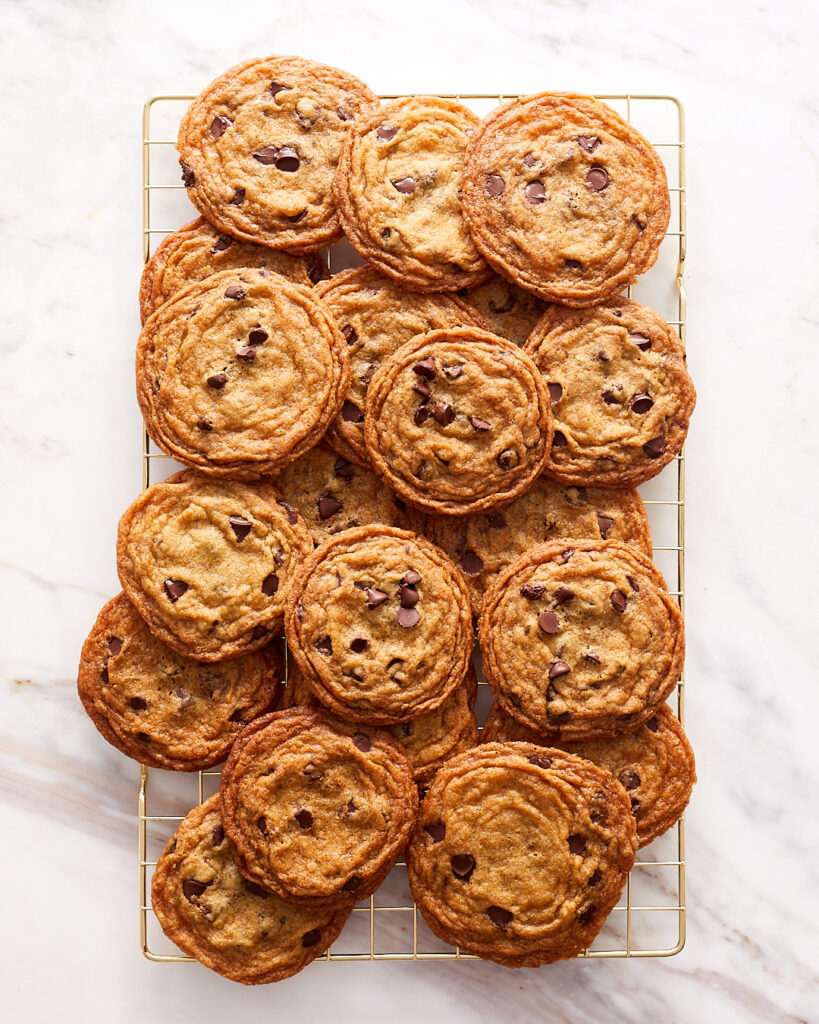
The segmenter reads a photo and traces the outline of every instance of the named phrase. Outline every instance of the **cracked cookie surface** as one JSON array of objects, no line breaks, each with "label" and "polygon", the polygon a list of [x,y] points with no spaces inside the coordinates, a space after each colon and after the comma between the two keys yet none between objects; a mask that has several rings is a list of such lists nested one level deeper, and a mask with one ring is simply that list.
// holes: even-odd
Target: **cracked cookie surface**
[{"label": "cracked cookie surface", "polygon": [[476,245],[498,272],[546,300],[576,307],[592,306],[621,291],[654,264],[670,218],[670,202],[665,170],[657,153],[644,137],[606,105],[587,96],[564,93],[543,93],[506,103],[489,114],[470,138],[464,165],[463,209]]},{"label": "cracked cookie surface", "polygon": [[410,289],[421,291],[452,291],[479,283],[492,273],[475,246],[461,211],[463,156],[469,136],[480,123],[476,115],[456,102],[435,97],[410,97],[394,100],[357,118],[343,145],[333,186],[334,194],[344,231],[359,254],[387,275],[395,277]]},{"label": "cracked cookie surface", "polygon": [[406,857],[412,894],[429,928],[440,938],[478,956],[511,967],[533,966],[573,957],[590,945],[619,897],[636,854],[636,834],[626,791],[606,770],[564,752],[527,743],[489,743],[451,759],[439,770],[422,804]]},{"label": "cracked cookie surface", "polygon": [[456,295],[411,293],[398,282],[384,276],[371,267],[365,266],[340,272],[316,288],[316,292],[334,317],[347,342],[350,362],[350,386],[341,410],[328,431],[327,440],[343,456],[362,465],[370,465],[364,438],[367,390],[374,374],[384,361],[406,342],[431,330],[469,326],[485,327],[482,317]]},{"label": "cracked cookie surface", "polygon": [[153,633],[178,652],[202,661],[219,661],[261,648],[282,630],[284,603],[297,568],[313,547],[310,535],[297,512],[271,484],[212,480],[193,471],[184,471],[144,490],[120,518],[117,543],[117,569],[123,589]]},{"label": "cracked cookie surface", "polygon": [[656,311],[621,296],[590,309],[575,310],[552,306],[541,319],[524,347],[542,373],[551,397],[555,431],[545,473],[566,484],[637,485],[658,474],[680,451],[685,440],[697,395],[685,365],[685,351],[678,336]]},{"label": "cracked cookie surface", "polygon": [[159,447],[182,463],[212,475],[249,480],[279,470],[318,442],[340,409],[349,385],[349,365],[345,340],[312,288],[307,288],[268,271],[247,269],[223,271],[185,289],[148,319],[139,338],[136,363],[137,395],[148,433]]},{"label": "cracked cookie surface", "polygon": [[224,662],[208,664],[180,655],[152,634],[124,593],[105,604],[84,644],[78,674],[78,693],[89,715],[103,737],[123,753],[150,767],[190,772],[214,766],[225,759],[236,736],[249,721],[274,709],[280,697],[284,672],[283,643],[277,638],[258,651]]},{"label": "cracked cookie surface", "polygon": [[367,394],[365,440],[373,467],[402,498],[425,510],[453,515],[484,511],[506,504],[529,486],[545,465],[553,432],[548,391],[534,363],[512,343],[475,327],[434,331],[411,340],[384,362],[372,381]]},{"label": "cracked cookie surface", "polygon": [[479,637],[485,675],[495,696],[512,717],[543,735],[567,742],[636,731],[668,697],[679,679],[684,656],[683,618],[655,565],[634,549],[618,542],[566,540],[533,548],[501,573],[485,596],[479,621]]},{"label": "cracked cookie surface", "polygon": [[345,71],[296,57],[274,56],[240,63],[214,80],[192,103],[181,122],[177,143],[183,180],[189,197],[202,215],[226,234],[279,250],[316,251],[341,236],[341,230],[332,195],[332,182],[343,141],[356,117],[379,103],[367,86]]},{"label": "cracked cookie surface", "polygon": [[371,894],[385,878],[406,844],[417,814],[418,798],[410,764],[402,747],[385,731],[343,722],[324,712],[301,706],[257,719],[238,737],[222,773],[220,795],[222,820],[243,875],[284,898],[303,906],[349,905]]},{"label": "cracked cookie surface", "polygon": [[276,982],[292,976],[328,949],[341,931],[352,907],[302,908],[284,901],[241,876],[221,822],[218,793],[189,812],[167,845],[154,870],[151,895],[153,908],[165,934],[185,953],[225,977],[248,985]]},{"label": "cracked cookie surface", "polygon": [[383,725],[409,721],[441,705],[466,676],[473,643],[469,597],[461,573],[437,547],[409,532],[377,524],[342,532],[324,543],[306,560],[293,585],[286,610],[285,629],[290,650],[311,690],[325,706],[344,719]]},{"label": "cracked cookie surface", "polygon": [[655,714],[634,733],[568,744],[543,737],[510,717],[497,701],[490,710],[481,734],[481,742],[511,742],[520,741],[556,747],[591,761],[610,772],[627,790],[636,824],[639,847],[644,847],[671,828],[681,817],[689,801],[696,778],[693,751],[679,721],[666,704],[659,705]]}]

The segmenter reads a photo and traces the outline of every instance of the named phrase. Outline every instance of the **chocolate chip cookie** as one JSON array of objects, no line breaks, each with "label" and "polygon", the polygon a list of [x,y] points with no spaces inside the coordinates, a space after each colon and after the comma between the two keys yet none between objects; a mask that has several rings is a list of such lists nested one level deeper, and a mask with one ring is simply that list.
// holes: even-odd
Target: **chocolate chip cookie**
[{"label": "chocolate chip cookie", "polygon": [[476,955],[510,967],[535,966],[573,957],[589,946],[620,896],[637,849],[635,827],[625,789],[606,771],[573,755],[527,743],[490,743],[453,758],[439,770],[423,803],[406,856],[411,891],[426,923],[438,937]]},{"label": "chocolate chip cookie", "polygon": [[287,277],[298,283],[308,287],[313,283],[310,274],[312,269],[307,257],[276,251],[266,247],[245,243],[221,233],[201,217],[165,237],[146,263],[142,276],[139,296],[141,319],[142,323],[165,302],[191,283],[202,280],[215,273],[228,269],[235,270],[246,267],[264,268]]},{"label": "chocolate chip cookie", "polygon": [[355,465],[323,444],[319,444],[296,460],[281,474],[273,480],[284,496],[301,514],[316,544],[321,543],[342,530],[377,523],[420,532],[423,516],[397,497],[371,470]]},{"label": "chocolate chip cookie", "polygon": [[505,742],[522,741],[549,746],[554,746],[591,761],[610,772],[624,787],[628,793],[636,824],[639,847],[644,847],[671,828],[681,817],[689,801],[696,778],[693,751],[680,723],[667,704],[659,705],[655,714],[634,733],[568,744],[545,738],[513,719],[496,702],[490,710],[481,734],[481,742]]},{"label": "chocolate chip cookie", "polygon": [[480,123],[476,115],[458,103],[435,97],[410,97],[394,100],[357,118],[343,144],[332,189],[345,234],[359,254],[384,273],[399,280],[405,287],[419,291],[453,291],[479,283],[492,273],[472,240],[461,211],[463,157],[469,136]]},{"label": "chocolate chip cookie", "polygon": [[373,467],[402,498],[421,509],[459,516],[489,510],[508,503],[529,487],[546,463],[553,431],[548,391],[534,363],[512,343],[474,327],[434,331],[411,340],[386,360],[375,374],[366,397],[365,441]]},{"label": "chocolate chip cookie", "polygon": [[402,747],[384,731],[351,725],[315,709],[296,707],[256,720],[237,738],[221,776],[221,817],[243,875],[284,899],[305,906],[348,905],[371,894],[385,878],[403,850],[415,821],[419,802],[410,764]]},{"label": "chocolate chip cookie", "polygon": [[486,678],[503,707],[512,717],[550,739],[568,742],[632,732],[653,716],[672,691],[680,675],[684,656],[683,619],[657,568],[634,548],[612,541],[583,541],[571,539],[534,547],[501,573],[485,595],[479,622],[479,637]]},{"label": "chocolate chip cookie", "polygon": [[361,465],[370,466],[364,439],[364,425],[366,394],[371,379],[384,360],[411,338],[432,330],[468,326],[486,327],[478,312],[454,295],[410,293],[399,283],[383,276],[371,267],[366,266],[340,272],[317,287],[316,292],[334,317],[347,342],[351,368],[350,387],[340,413],[330,427],[326,440],[344,457]]},{"label": "chocolate chip cookie", "polygon": [[349,387],[349,364],[345,339],[313,290],[269,272],[249,268],[223,271],[192,285],[163,305],[144,325],[136,350],[137,395],[148,433],[159,447],[182,463],[215,476],[249,480],[279,470],[315,445],[338,413]]},{"label": "chocolate chip cookie", "polygon": [[181,122],[177,144],[182,175],[190,199],[205,218],[228,235],[281,250],[306,252],[318,250],[342,235],[330,188],[343,140],[357,116],[377,105],[377,97],[360,80],[338,69],[296,57],[274,56],[240,63],[217,78],[194,100]]},{"label": "chocolate chip cookie", "polygon": [[682,450],[697,395],[685,365],[685,352],[678,336],[656,312],[621,295],[591,309],[573,310],[552,305],[539,322],[525,346],[547,381],[556,428],[545,473],[566,484],[637,485],[656,475]]},{"label": "chocolate chip cookie", "polygon": [[506,103],[490,113],[472,135],[466,151],[463,181],[463,211],[478,249],[498,272],[546,300],[574,307],[592,306],[623,290],[654,264],[669,221],[670,203],[665,170],[657,153],[641,134],[605,104],[586,96],[562,93],[543,93]]},{"label": "chocolate chip cookie", "polygon": [[297,512],[271,484],[217,481],[186,470],[144,490],[120,518],[117,543],[117,568],[123,589],[153,633],[173,649],[203,662],[219,661],[262,648],[282,629],[284,603],[297,567],[313,547],[309,533]]},{"label": "chocolate chip cookie", "polygon": [[278,638],[257,651],[226,662],[207,664],[182,656],[154,636],[123,593],[105,605],[83,646],[78,675],[78,692],[86,710],[102,736],[121,752],[152,768],[191,771],[212,767],[225,759],[236,736],[247,722],[275,708],[281,694],[284,671],[284,646]]},{"label": "chocolate chip cookie", "polygon": [[213,796],[188,814],[158,860],[152,879],[152,905],[164,933],[186,954],[225,977],[248,985],[275,982],[292,976],[325,951],[339,935],[349,915],[351,907],[313,908],[296,907],[244,878],[239,872],[221,821],[218,795]]},{"label": "chocolate chip cookie", "polygon": [[289,648],[308,685],[321,702],[339,716],[350,721],[386,725],[409,721],[440,706],[465,677],[473,644],[469,596],[460,572],[437,547],[409,532],[376,524],[342,532],[321,545],[305,562],[290,591],[285,616],[285,628]]},{"label": "chocolate chip cookie", "polygon": [[476,309],[491,332],[522,347],[548,306],[534,294],[520,288],[494,273],[486,282],[457,293]]},{"label": "chocolate chip cookie", "polygon": [[[410,722],[390,726],[392,734],[404,748],[411,762],[415,781],[421,787],[428,785],[441,765],[452,756],[476,745],[478,741],[478,730],[473,708],[477,692],[477,680],[474,669],[470,664],[465,680],[446,699],[439,707]],[[282,707],[304,706],[322,708],[321,704],[309,688],[297,666],[290,664]]]},{"label": "chocolate chip cookie", "polygon": [[529,489],[500,511],[460,517],[446,516],[429,516],[423,530],[425,535],[448,554],[464,573],[470,593],[474,616],[479,614],[484,593],[497,577],[498,573],[531,548],[542,542],[568,538],[615,540],[630,544],[649,557],[652,553],[649,523],[643,502],[634,489],[590,488],[560,485],[541,475]]}]

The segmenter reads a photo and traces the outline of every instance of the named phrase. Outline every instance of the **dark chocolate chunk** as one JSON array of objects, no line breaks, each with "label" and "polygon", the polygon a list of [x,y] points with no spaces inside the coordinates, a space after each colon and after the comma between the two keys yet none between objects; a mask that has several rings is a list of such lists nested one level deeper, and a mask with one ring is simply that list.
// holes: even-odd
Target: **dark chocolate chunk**
[{"label": "dark chocolate chunk", "polygon": [[224,294],[226,298],[237,300],[241,300],[245,298],[246,294],[245,290],[240,284],[234,283],[227,288]]},{"label": "dark chocolate chunk", "polygon": [[622,614],[625,610],[627,605],[627,598],[623,591],[616,589],[610,594],[610,602],[615,611]]},{"label": "dark chocolate chunk", "polygon": [[225,385],[227,381],[227,376],[223,371],[218,373],[214,374],[207,378],[207,383],[210,388],[217,390],[221,390]]},{"label": "dark chocolate chunk", "polygon": [[560,586],[555,594],[555,600],[558,605],[563,605],[572,601],[575,596],[575,592],[567,586]]},{"label": "dark chocolate chunk", "polygon": [[382,591],[374,588],[369,588],[366,590],[367,604],[370,609],[377,608],[388,599],[388,595]]},{"label": "dark chocolate chunk", "polygon": [[393,186],[399,193],[406,194],[412,194],[415,190],[415,180],[411,177],[405,177],[401,179],[392,181]]},{"label": "dark chocolate chunk", "polygon": [[318,944],[321,938],[321,931],[318,927],[305,933],[302,937],[301,943],[304,948],[309,948]]},{"label": "dark chocolate chunk", "polygon": [[545,188],[541,182],[536,181],[527,185],[525,189],[525,199],[532,205],[538,205],[546,201],[546,197]]},{"label": "dark chocolate chunk", "polygon": [[610,180],[608,174],[604,168],[595,166],[587,172],[585,180],[595,191],[603,191],[608,185]]},{"label": "dark chocolate chunk", "polygon": [[437,370],[434,357],[430,356],[415,364],[412,369],[414,373],[427,379],[434,379],[437,375]]},{"label": "dark chocolate chunk", "polygon": [[371,749],[372,743],[370,738],[368,735],[361,733],[355,733],[353,737],[353,743],[359,750],[366,753]]},{"label": "dark chocolate chunk", "polygon": [[246,538],[252,527],[252,523],[244,517],[239,515],[234,515],[229,517],[229,522],[238,542],[240,542]]},{"label": "dark chocolate chunk", "polygon": [[454,855],[451,859],[451,869],[453,874],[464,881],[468,881],[475,869],[475,860],[473,856],[469,854]]},{"label": "dark chocolate chunk", "polygon": [[195,898],[203,895],[206,890],[211,883],[206,883],[198,881],[194,879],[184,879],[182,883],[182,891],[186,899],[190,902]]},{"label": "dark chocolate chunk", "polygon": [[568,836],[568,845],[571,853],[577,855],[582,855],[586,848],[586,838],[577,834],[573,834]]},{"label": "dark chocolate chunk", "polygon": [[503,931],[507,930],[514,917],[513,913],[506,909],[493,905],[488,907],[486,913],[492,922]]},{"label": "dark chocolate chunk", "polygon": [[227,117],[223,115],[217,115],[210,124],[209,132],[213,139],[216,140],[220,138],[228,127],[230,127],[233,122]]},{"label": "dark chocolate chunk", "polygon": [[391,141],[397,133],[398,129],[396,126],[386,125],[382,125],[377,130],[376,134],[379,141]]},{"label": "dark chocolate chunk", "polygon": [[470,417],[469,421],[472,427],[476,430],[483,432],[490,430],[492,426],[486,421],[476,417]]},{"label": "dark chocolate chunk", "polygon": [[346,422],[356,423],[363,421],[363,412],[359,407],[349,400],[345,400],[342,407],[341,412],[342,419]]},{"label": "dark chocolate chunk", "polygon": [[397,613],[396,618],[400,626],[404,628],[413,628],[420,620],[420,613],[414,608],[405,608],[401,607]]},{"label": "dark chocolate chunk", "polygon": [[491,174],[486,178],[485,187],[486,193],[493,197],[497,197],[503,194],[505,190],[505,182],[501,176],[497,174]]},{"label": "dark chocolate chunk", "polygon": [[598,512],[597,517],[598,526],[603,539],[607,538],[609,533],[615,524],[614,519]]},{"label": "dark chocolate chunk", "polygon": [[561,399],[563,392],[562,384],[556,382],[550,382],[547,384],[551,405],[556,403]]},{"label": "dark chocolate chunk", "polygon": [[[559,620],[556,614],[550,611],[542,611],[538,617],[538,624],[540,629],[545,633],[550,635],[558,633],[560,628]],[[551,678],[551,669],[550,676]]]},{"label": "dark chocolate chunk", "polygon": [[433,417],[439,425],[446,426],[450,424],[454,418],[455,414],[451,406],[447,404],[440,404],[435,406],[432,412]]},{"label": "dark chocolate chunk", "polygon": [[355,470],[352,464],[343,457],[339,457],[334,464],[333,470],[334,474],[349,484],[353,479]]},{"label": "dark chocolate chunk", "polygon": [[550,679],[554,679],[570,673],[571,670],[569,665],[564,661],[556,661],[551,664],[548,674]]},{"label": "dark chocolate chunk", "polygon": [[601,140],[595,136],[579,136],[575,139],[583,150],[592,154],[601,143]]},{"label": "dark chocolate chunk", "polygon": [[182,181],[186,188],[192,188],[195,184],[195,175],[191,167],[186,163],[180,160],[181,175]]},{"label": "dark chocolate chunk", "polygon": [[521,596],[531,600],[537,600],[542,597],[545,589],[544,585],[540,584],[526,583],[520,589]]},{"label": "dark chocolate chunk", "polygon": [[654,403],[653,399],[646,393],[641,393],[634,396],[631,401],[630,406],[631,410],[636,413],[641,415],[646,413],[653,407]]},{"label": "dark chocolate chunk", "polygon": [[267,340],[269,336],[267,331],[260,327],[255,327],[250,330],[248,338],[249,344],[254,347],[261,345]]},{"label": "dark chocolate chunk", "polygon": [[368,645],[368,639],[361,637],[354,638],[350,644],[350,649],[356,653],[360,653],[366,649]]},{"label": "dark chocolate chunk", "polygon": [[460,560],[460,564],[464,572],[469,576],[475,576],[483,572],[484,564],[480,556],[473,551],[465,551]]},{"label": "dark chocolate chunk", "polygon": [[178,580],[166,579],[164,582],[164,589],[168,597],[172,603],[176,603],[179,598],[183,596],[188,589],[188,583]]},{"label": "dark chocolate chunk", "polygon": [[320,519],[323,521],[328,519],[342,510],[343,506],[342,502],[327,494],[323,494],[319,496],[317,503]]},{"label": "dark chocolate chunk", "polygon": [[555,430],[553,435],[552,448],[561,447],[566,447],[568,443],[566,438],[564,434],[559,430]]},{"label": "dark chocolate chunk", "polygon": [[271,573],[264,578],[261,589],[266,596],[275,596],[279,586],[279,581],[278,577],[275,573]]},{"label": "dark chocolate chunk", "polygon": [[423,830],[429,835],[434,843],[440,843],[445,838],[446,832],[446,825],[442,822],[436,822],[423,826]]},{"label": "dark chocolate chunk", "polygon": [[294,817],[301,829],[304,830],[308,829],[313,825],[314,819],[312,813],[306,809],[302,809],[297,811]]}]

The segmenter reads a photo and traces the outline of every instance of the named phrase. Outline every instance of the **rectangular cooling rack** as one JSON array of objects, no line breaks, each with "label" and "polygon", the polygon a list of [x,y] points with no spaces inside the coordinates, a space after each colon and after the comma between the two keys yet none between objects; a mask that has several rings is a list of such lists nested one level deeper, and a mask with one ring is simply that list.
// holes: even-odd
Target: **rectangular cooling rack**
[{"label": "rectangular cooling rack", "polygon": [[[580,955],[585,958],[664,957],[678,953],[685,943],[685,829],[684,820],[640,852],[620,900],[590,948]],[[652,142],[665,163],[672,200],[671,221],[656,264],[628,293],[661,313],[686,342],[686,304],[683,275],[686,246],[686,205],[684,111],[679,100],[669,96],[603,95],[596,97],[608,103]],[[337,942],[318,960],[334,961],[442,961],[479,959],[443,943],[428,930],[412,901],[403,862],[398,863],[378,892],[356,906]],[[150,882],[155,863],[171,834],[188,811],[218,790],[219,770],[176,773],[142,767],[140,777],[138,805],[139,930],[142,953],[150,960],[163,963],[195,962],[182,954],[164,936],[150,906]],[[180,118],[192,100],[191,96],[155,96],[146,102],[143,115],[142,162],[143,255],[145,262],[163,236],[195,217],[181,181],[174,147]],[[656,478],[639,488],[648,512],[654,544],[654,558],[684,614],[685,566],[685,451]],[[143,488],[182,468],[155,447],[143,429],[141,461]],[[500,102],[514,97],[476,94],[440,94],[469,106],[481,117]],[[331,247],[326,257],[332,272],[361,262],[345,240]],[[482,679],[476,710],[481,722],[492,700]],[[684,724],[684,680],[681,676],[672,703]]]}]

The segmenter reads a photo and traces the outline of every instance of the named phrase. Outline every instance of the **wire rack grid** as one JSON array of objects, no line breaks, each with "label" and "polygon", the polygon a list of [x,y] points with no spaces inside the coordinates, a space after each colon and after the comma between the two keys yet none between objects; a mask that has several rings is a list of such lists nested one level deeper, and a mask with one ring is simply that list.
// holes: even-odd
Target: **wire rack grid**
[{"label": "wire rack grid", "polygon": [[[591,947],[580,956],[591,959],[673,956],[684,947],[686,927],[685,823],[682,818],[675,828],[640,852],[620,900]],[[597,95],[643,132],[664,159],[672,198],[672,218],[655,267],[627,291],[662,313],[686,343],[686,299],[683,276],[686,249],[685,121],[682,103],[670,95]],[[433,961],[478,960],[438,940],[426,927],[411,898],[402,860],[376,894],[356,906],[338,941],[318,959],[328,961]],[[150,879],[158,855],[184,815],[218,789],[219,770],[174,774],[141,766],[138,800],[138,869],[140,946],[147,960],[165,963],[192,963],[163,936],[149,901]],[[145,103],[143,115],[142,160],[143,258],[146,262],[160,239],[193,216],[179,175],[174,148],[178,121],[193,96],[155,96]],[[656,478],[640,488],[652,528],[655,558],[684,614],[685,610],[685,450]],[[141,461],[143,489],[181,468],[152,444],[143,428]],[[469,106],[480,115],[515,95],[440,94]],[[326,255],[331,272],[360,261],[345,242],[332,246]],[[684,724],[684,676],[680,677],[672,703]],[[479,721],[491,702],[486,683],[480,680],[478,706]]]}]

